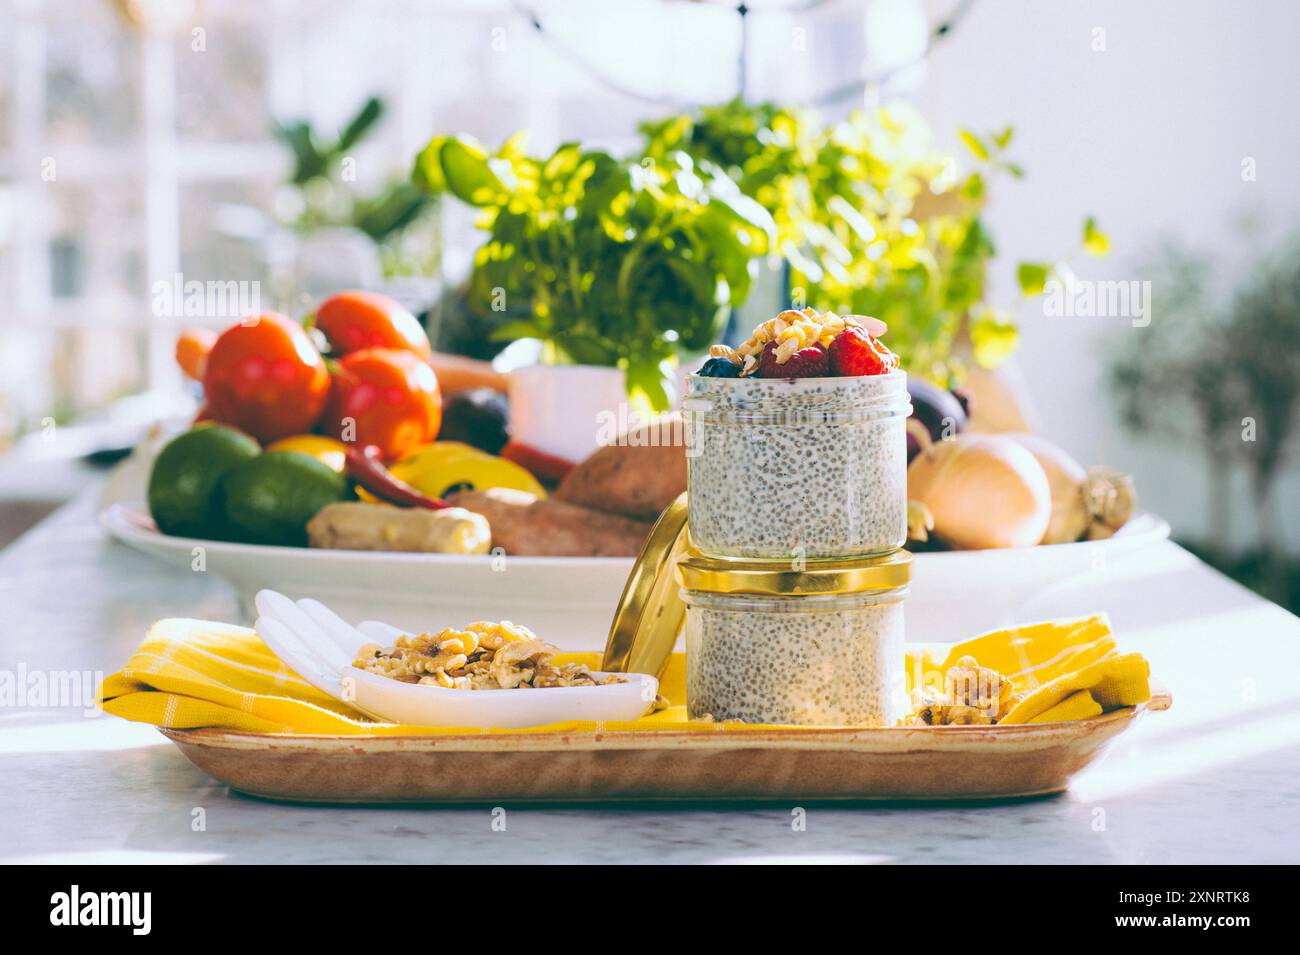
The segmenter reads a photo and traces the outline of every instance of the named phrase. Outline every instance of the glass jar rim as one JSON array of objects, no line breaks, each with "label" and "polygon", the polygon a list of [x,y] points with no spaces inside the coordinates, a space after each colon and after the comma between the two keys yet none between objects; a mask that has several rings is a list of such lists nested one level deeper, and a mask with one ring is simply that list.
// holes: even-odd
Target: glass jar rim
[{"label": "glass jar rim", "polygon": [[822,613],[890,605],[902,602],[908,594],[909,588],[904,586],[893,590],[830,594],[777,595],[731,592],[700,591],[681,588],[679,597],[688,610],[693,607],[734,612]]},{"label": "glass jar rim", "polygon": [[760,378],[756,376],[731,378],[707,376],[694,372],[687,376],[688,383],[703,382],[729,388],[753,387],[756,383],[766,383],[781,382],[792,389],[810,389],[817,385],[839,382],[871,383],[876,382],[892,384],[896,382],[905,382],[907,375],[905,370],[895,368],[884,374],[843,376],[830,375],[792,378]]},{"label": "glass jar rim", "polygon": [[904,589],[909,585],[913,557],[910,552],[901,549],[884,556],[861,559],[758,561],[706,556],[693,549],[676,561],[677,580],[686,591],[722,594],[745,594],[783,597],[817,595],[881,594]]},{"label": "glass jar rim", "polygon": [[905,372],[895,370],[886,375],[787,379],[730,379],[690,375],[681,404],[683,418],[688,421],[770,425],[797,425],[809,423],[853,423],[908,416],[912,410]]}]

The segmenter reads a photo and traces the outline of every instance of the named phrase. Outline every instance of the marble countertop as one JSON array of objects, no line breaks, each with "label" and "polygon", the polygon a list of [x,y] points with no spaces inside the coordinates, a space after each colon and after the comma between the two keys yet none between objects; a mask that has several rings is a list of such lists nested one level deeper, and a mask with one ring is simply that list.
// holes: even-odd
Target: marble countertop
[{"label": "marble countertop", "polygon": [[[32,700],[0,700],[0,862],[569,862],[1158,863],[1300,862],[1300,679],[1300,619],[1234,585],[1171,543],[1152,549],[1138,572],[1088,588],[1060,589],[1025,610],[1026,618],[1108,609],[1125,647],[1142,651],[1174,694],[1174,709],[1143,720],[1117,740],[1107,757],[1078,776],[1068,793],[1038,800],[979,806],[638,806],[566,808],[505,807],[504,829],[491,808],[330,808],[281,805],[234,794],[195,768],[153,728],[88,713],[79,705],[50,708]],[[0,640],[0,681],[35,673],[84,673],[87,682],[120,666],[154,620],[171,615],[236,621],[241,613],[233,590],[217,579],[170,568],[103,538],[95,523],[94,494],[85,494],[0,554],[0,602],[7,614]]]}]

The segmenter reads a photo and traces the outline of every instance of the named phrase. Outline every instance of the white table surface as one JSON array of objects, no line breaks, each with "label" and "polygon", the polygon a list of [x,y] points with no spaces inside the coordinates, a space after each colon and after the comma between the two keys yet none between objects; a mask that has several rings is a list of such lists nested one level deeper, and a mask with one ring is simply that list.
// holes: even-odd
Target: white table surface
[{"label": "white table surface", "polygon": [[[791,825],[797,806],[711,807],[505,808],[505,831],[494,830],[493,808],[319,808],[275,804],[234,794],[198,770],[151,727],[65,708],[0,705],[0,861],[88,862],[754,862],[803,861],[997,863],[1049,863],[1300,862],[1300,619],[1240,588],[1171,543],[1152,550],[1140,574],[1052,593],[1050,605],[1026,607],[1026,619],[1057,613],[1111,612],[1122,646],[1143,652],[1175,696],[1172,711],[1148,716],[1118,740],[1105,759],[1077,777],[1070,791],[1057,797],[987,806],[930,807],[809,805],[803,831]],[[168,567],[104,539],[94,523],[94,497],[85,494],[0,554],[0,676],[63,671],[110,672],[123,663],[153,620],[172,615],[237,620],[235,594],[221,581]]]}]

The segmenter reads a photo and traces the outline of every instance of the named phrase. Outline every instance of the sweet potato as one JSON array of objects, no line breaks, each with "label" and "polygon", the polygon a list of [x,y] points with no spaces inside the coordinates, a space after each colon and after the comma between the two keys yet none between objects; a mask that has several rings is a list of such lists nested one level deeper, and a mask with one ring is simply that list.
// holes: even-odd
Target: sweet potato
[{"label": "sweet potato", "polygon": [[687,468],[683,427],[679,415],[668,415],[619,435],[615,442],[600,448],[575,467],[561,482],[554,498],[586,507],[643,521],[652,521],[687,488]]},{"label": "sweet potato", "polygon": [[507,554],[525,556],[636,556],[651,528],[650,524],[596,511],[577,505],[553,499],[541,499],[528,492],[503,488],[463,491],[448,496],[448,502],[486,517],[491,528],[493,547],[502,547]]}]

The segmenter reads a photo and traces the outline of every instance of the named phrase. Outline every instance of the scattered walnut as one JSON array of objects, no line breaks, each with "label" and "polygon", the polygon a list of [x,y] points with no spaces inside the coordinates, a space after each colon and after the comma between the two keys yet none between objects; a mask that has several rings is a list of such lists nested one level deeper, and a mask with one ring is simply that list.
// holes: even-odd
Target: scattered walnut
[{"label": "scattered walnut", "polygon": [[914,691],[914,715],[907,720],[907,725],[993,725],[1006,715],[1024,695],[1016,692],[1014,682],[991,668],[981,667],[973,657],[966,655],[944,673],[944,691]]},{"label": "scattered walnut", "polygon": [[398,637],[393,647],[385,648],[370,643],[360,649],[353,663],[354,667],[403,682],[463,689],[539,688],[600,685],[626,682],[627,677],[616,674],[596,675],[584,664],[555,665],[551,662],[558,649],[540,640],[527,628],[504,621],[500,623],[481,622],[472,624],[462,630],[446,629],[436,634]]}]

